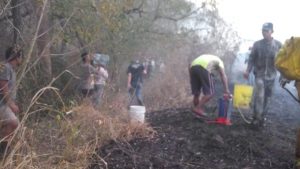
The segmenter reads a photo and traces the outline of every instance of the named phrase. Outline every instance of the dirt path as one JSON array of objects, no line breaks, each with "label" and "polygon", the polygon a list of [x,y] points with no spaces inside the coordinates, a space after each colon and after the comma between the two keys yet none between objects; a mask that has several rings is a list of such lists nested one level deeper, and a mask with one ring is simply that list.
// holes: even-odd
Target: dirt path
[{"label": "dirt path", "polygon": [[[295,138],[297,128],[300,127],[299,105],[285,92],[277,87],[277,89],[274,95],[267,118],[266,126],[259,131],[246,124],[237,113],[233,113],[232,118],[233,126],[224,126],[212,124],[208,124],[200,120],[195,118],[188,108],[180,109],[169,109],[161,111],[149,113],[147,116],[147,122],[158,132],[153,139],[134,139],[128,143],[112,142],[97,152],[107,163],[109,169],[129,169],[133,168],[140,169],[270,169],[289,169],[293,168]],[[99,163],[91,165],[90,169],[105,168],[103,162],[96,161]]]}]

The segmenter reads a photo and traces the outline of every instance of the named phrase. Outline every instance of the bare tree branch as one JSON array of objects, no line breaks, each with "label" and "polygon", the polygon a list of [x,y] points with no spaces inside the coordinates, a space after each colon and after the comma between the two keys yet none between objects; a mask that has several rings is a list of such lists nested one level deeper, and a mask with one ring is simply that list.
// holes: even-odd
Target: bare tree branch
[{"label": "bare tree branch", "polygon": [[124,10],[124,13],[128,15],[132,14],[133,13],[138,13],[140,18],[142,16],[142,12],[143,14],[144,12],[142,8],[144,4],[144,0],[143,0],[139,6],[128,10]]},{"label": "bare tree branch", "polygon": [[161,15],[158,13],[156,13],[156,15],[154,19],[154,20],[159,19],[165,19],[177,22],[178,21],[185,19],[195,14],[197,14],[197,12],[201,9],[199,8],[198,8],[194,10],[189,13],[187,13],[183,15],[177,17],[171,16],[167,16]]},{"label": "bare tree branch", "polygon": [[11,2],[11,0],[7,1],[9,2],[6,2],[6,4],[2,10],[0,12],[0,16],[4,13],[7,8],[8,10],[8,7]]},{"label": "bare tree branch", "polygon": [[[5,16],[2,18],[0,18],[0,23],[7,20],[12,19],[13,19],[13,16],[11,15],[7,15],[9,16]],[[23,17],[25,17],[33,13],[31,12],[33,11],[28,11],[30,10],[26,11],[20,15]]]}]

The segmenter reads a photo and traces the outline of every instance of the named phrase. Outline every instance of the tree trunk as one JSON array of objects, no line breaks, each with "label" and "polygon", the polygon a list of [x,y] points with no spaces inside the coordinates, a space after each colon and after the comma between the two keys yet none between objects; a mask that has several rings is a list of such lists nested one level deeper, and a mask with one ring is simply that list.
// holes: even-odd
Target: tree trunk
[{"label": "tree trunk", "polygon": [[40,66],[41,64],[41,75],[43,75],[43,80],[47,80],[43,82],[48,82],[51,80],[52,74],[52,69],[50,53],[50,48],[49,29],[49,21],[48,14],[50,6],[50,2],[46,0],[44,0],[41,4],[41,1],[36,1],[35,3],[37,12],[38,20],[42,17],[41,23],[38,32],[39,38],[38,38],[36,43],[37,43],[38,56],[40,57],[41,61]]},{"label": "tree trunk", "polygon": [[13,44],[18,44],[22,43],[20,42],[21,38],[22,26],[21,9],[21,5],[20,4],[21,0],[11,0],[12,14],[14,28],[13,35]]}]

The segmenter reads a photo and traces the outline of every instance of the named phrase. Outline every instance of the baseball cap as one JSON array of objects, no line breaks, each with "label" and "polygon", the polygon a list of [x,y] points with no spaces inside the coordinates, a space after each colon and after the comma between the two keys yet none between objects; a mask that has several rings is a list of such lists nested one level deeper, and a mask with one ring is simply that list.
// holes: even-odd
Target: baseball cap
[{"label": "baseball cap", "polygon": [[263,30],[268,30],[266,31],[270,30],[273,31],[273,24],[271,22],[267,22],[263,24],[262,29]]}]

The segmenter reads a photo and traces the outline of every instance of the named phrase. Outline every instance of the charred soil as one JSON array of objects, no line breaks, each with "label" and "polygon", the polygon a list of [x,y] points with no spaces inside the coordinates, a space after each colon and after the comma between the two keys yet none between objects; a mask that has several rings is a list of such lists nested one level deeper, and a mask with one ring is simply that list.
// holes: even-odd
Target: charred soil
[{"label": "charred soil", "polygon": [[238,113],[233,112],[231,120],[233,124],[229,126],[205,123],[206,121],[197,119],[190,110],[189,108],[175,109],[168,109],[161,111],[148,113],[146,118],[147,122],[156,132],[155,136],[151,138],[136,138],[128,142],[123,142],[113,141],[96,151],[102,160],[94,160],[90,167],[92,169],[104,168],[115,169],[130,169],[134,168],[139,169],[235,169],[289,169],[294,168],[294,160],[296,133],[298,129],[300,120],[299,115],[299,105],[286,93],[281,90],[276,90],[267,115],[267,119],[264,127],[260,128],[254,128],[245,122]]}]

